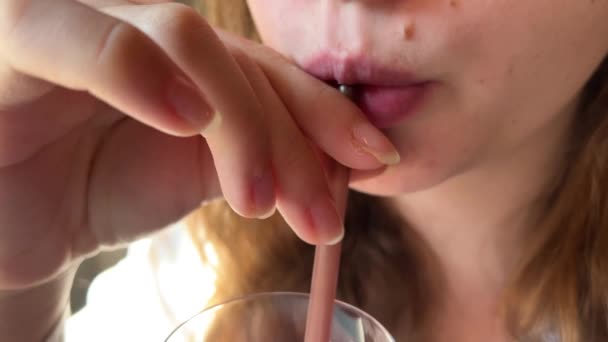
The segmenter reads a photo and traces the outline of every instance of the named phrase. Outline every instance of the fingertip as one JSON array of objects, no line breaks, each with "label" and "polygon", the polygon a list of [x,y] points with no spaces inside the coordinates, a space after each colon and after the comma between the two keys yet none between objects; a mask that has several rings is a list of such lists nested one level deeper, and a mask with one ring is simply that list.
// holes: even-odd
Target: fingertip
[{"label": "fingertip", "polygon": [[345,233],[344,227],[341,228],[340,233],[333,238],[328,238],[328,239],[324,244],[328,246],[331,246],[336,245],[342,241],[344,237]]},{"label": "fingertip", "polygon": [[208,137],[220,127],[223,120],[223,115],[219,112],[215,111],[212,115],[212,117],[210,121],[207,125],[202,131],[201,129],[201,135],[204,137]]},{"label": "fingertip", "polygon": [[265,218],[269,217],[274,213],[276,206],[276,200],[274,180],[270,173],[262,171],[259,175],[255,175],[254,177],[252,189],[252,198],[254,206],[255,216],[259,218]]},{"label": "fingertip", "polygon": [[321,199],[312,205],[309,210],[312,220],[312,229],[315,234],[319,244],[334,244],[340,241],[344,234],[344,229],[341,217],[340,216],[335,205],[328,199]]},{"label": "fingertip", "polygon": [[166,96],[169,105],[173,112],[184,120],[196,131],[201,132],[208,128],[218,120],[216,115],[201,93],[194,84],[185,77],[181,76],[177,76],[170,80],[167,87]]},{"label": "fingertip", "polygon": [[273,206],[268,212],[259,216],[259,219],[264,220],[269,218],[275,215],[275,214],[277,210],[276,206]]}]

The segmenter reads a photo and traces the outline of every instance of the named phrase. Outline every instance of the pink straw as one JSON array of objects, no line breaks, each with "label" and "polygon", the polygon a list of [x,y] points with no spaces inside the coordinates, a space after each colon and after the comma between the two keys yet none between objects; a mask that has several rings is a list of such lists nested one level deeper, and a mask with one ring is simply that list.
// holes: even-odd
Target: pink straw
[{"label": "pink straw", "polygon": [[[316,246],[314,261],[311,288],[310,300],[308,310],[304,342],[329,342],[330,339],[334,305],[338,280],[341,250],[341,243],[332,246],[320,245]],[[345,172],[344,178],[337,177],[338,181],[332,184],[335,197],[339,212],[345,212],[347,202],[349,170],[339,165],[334,165],[334,176]],[[348,98],[352,100],[354,96],[354,90],[352,86],[344,85],[339,85],[339,91]]]},{"label": "pink straw", "polygon": [[[338,279],[341,249],[341,243],[332,246],[320,245],[316,246],[313,269],[310,299],[307,316],[305,335],[304,342],[329,342],[331,334],[332,319]],[[342,191],[337,194],[336,202],[338,206],[339,211],[344,212],[346,206],[347,188],[347,184],[341,184],[346,191]],[[346,182],[349,177],[345,177]]]},{"label": "pink straw", "polygon": [[316,247],[311,288],[310,303],[309,302],[305,335],[305,342],[328,342],[330,338],[333,313],[333,308],[335,299],[339,268],[341,248],[341,242],[336,245],[330,246],[322,246],[320,245]]}]

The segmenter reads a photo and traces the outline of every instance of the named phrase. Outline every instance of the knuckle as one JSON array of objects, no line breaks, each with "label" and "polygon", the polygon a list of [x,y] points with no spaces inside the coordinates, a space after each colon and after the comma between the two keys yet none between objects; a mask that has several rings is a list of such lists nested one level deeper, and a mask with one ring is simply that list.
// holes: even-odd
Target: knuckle
[{"label": "knuckle", "polygon": [[4,35],[12,31],[18,25],[21,20],[26,14],[29,7],[32,1],[30,0],[4,0],[0,2],[0,34]]},{"label": "knuckle", "polygon": [[140,45],[144,37],[145,36],[132,26],[119,20],[115,20],[106,28],[99,42],[99,44],[96,50],[95,58],[97,65],[102,65],[114,61],[121,56],[128,54],[130,50],[133,51]]},{"label": "knuckle", "polygon": [[29,8],[32,2],[31,0],[2,0],[0,3],[0,41],[3,41],[0,45],[0,53],[10,50],[11,37],[13,34],[21,24],[26,16]]},{"label": "knuckle", "polygon": [[148,22],[154,24],[150,25],[146,25],[145,32],[151,36],[163,41],[166,46],[175,53],[182,54],[188,54],[194,50],[193,47],[201,47],[201,44],[205,45],[208,40],[213,39],[217,39],[215,33],[202,16],[194,9],[181,3],[167,3],[160,6],[151,7],[147,13]]},{"label": "knuckle", "polygon": [[185,5],[177,3],[170,3],[158,14],[163,17],[159,20],[167,25],[163,25],[165,32],[171,36],[171,37],[180,41],[189,41],[195,37],[200,43],[200,34],[212,34],[212,30],[207,24],[203,17],[194,9]]},{"label": "knuckle", "polygon": [[201,16],[196,10],[191,7],[181,3],[168,3],[163,6],[162,12],[166,13],[167,16],[174,19],[183,20],[196,20],[200,21]]}]

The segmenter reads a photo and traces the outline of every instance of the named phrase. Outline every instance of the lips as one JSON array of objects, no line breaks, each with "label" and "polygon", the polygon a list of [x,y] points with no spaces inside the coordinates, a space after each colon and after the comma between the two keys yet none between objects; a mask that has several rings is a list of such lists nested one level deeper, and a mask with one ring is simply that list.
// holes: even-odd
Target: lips
[{"label": "lips", "polygon": [[428,82],[405,86],[383,86],[363,85],[356,91],[355,102],[362,110],[373,124],[380,128],[389,128],[399,123],[405,118],[414,114],[415,110],[422,100],[428,88]]},{"label": "lips", "polygon": [[323,53],[303,63],[302,68],[311,75],[332,85],[343,84],[352,86],[354,91],[354,101],[373,124],[380,128],[389,128],[401,123],[405,118],[413,115],[430,89],[431,81],[421,79],[410,72],[380,64],[365,57],[352,56],[337,58],[328,53]]}]

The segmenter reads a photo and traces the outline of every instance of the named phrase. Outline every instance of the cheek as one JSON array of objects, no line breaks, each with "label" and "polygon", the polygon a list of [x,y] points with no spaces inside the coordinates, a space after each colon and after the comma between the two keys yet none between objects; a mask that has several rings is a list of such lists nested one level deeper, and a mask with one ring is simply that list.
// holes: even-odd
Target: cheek
[{"label": "cheek", "polygon": [[426,189],[493,160],[507,159],[527,146],[540,146],[548,140],[557,141],[569,128],[573,105],[585,83],[607,53],[608,45],[604,38],[608,33],[608,25],[601,17],[608,15],[607,2],[595,9],[586,4],[569,2],[564,0],[560,9],[547,11],[555,5],[543,1],[514,3],[509,1],[496,1],[484,10],[479,1],[461,2],[460,13],[438,18],[431,15],[418,19],[418,36],[425,45],[426,66],[437,68],[437,76],[444,82],[417,116],[392,133],[392,140],[398,145],[404,160],[399,166],[368,178],[362,173],[356,173],[353,178],[364,179],[353,183],[355,189],[381,195],[392,195]]},{"label": "cheek", "polygon": [[497,151],[511,149],[528,142],[536,135],[562,121],[586,83],[608,52],[608,42],[604,38],[608,32],[608,26],[604,18],[608,13],[606,2],[601,5],[592,5],[599,2],[584,2],[554,1],[550,4],[545,1],[521,2],[501,11],[502,15],[486,16],[490,20],[477,19],[483,33],[468,35],[476,38],[477,42],[463,39],[476,53],[469,56],[469,63],[463,63],[460,73],[454,77],[455,86],[461,93],[460,97],[467,105],[465,110],[495,117],[493,148]]},{"label": "cheek", "polygon": [[307,1],[297,0],[248,0],[247,2],[257,30],[264,44],[269,46],[279,51],[285,51],[285,42],[293,41],[293,37],[307,37],[303,34],[306,29],[306,16],[310,17],[312,6],[306,4]]},{"label": "cheek", "polygon": [[275,40],[278,32],[278,22],[275,15],[277,6],[281,6],[281,0],[247,0],[248,7],[258,33],[263,41],[267,44]]},{"label": "cheek", "polygon": [[400,152],[403,161],[396,167],[391,167],[381,174],[370,177],[362,172],[353,173],[353,179],[359,179],[351,185],[358,190],[379,195],[387,196],[424,190],[437,185],[482,163],[489,152],[497,123],[494,118],[465,110],[466,105],[454,96],[455,90],[445,84],[434,91],[416,117],[397,128],[387,133]]}]

